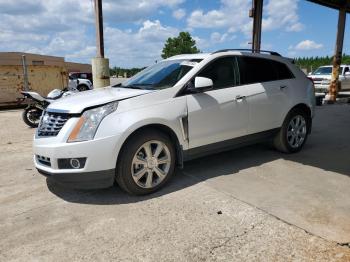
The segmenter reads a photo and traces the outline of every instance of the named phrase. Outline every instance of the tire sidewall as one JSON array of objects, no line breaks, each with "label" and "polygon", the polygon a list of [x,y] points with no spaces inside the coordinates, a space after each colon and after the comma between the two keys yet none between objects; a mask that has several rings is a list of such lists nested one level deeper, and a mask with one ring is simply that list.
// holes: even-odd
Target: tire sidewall
[{"label": "tire sidewall", "polygon": [[[310,119],[304,111],[299,109],[294,109],[288,114],[283,124],[281,132],[282,137],[282,141],[289,152],[293,153],[298,152],[302,149],[305,144],[307,140],[310,128]],[[294,148],[289,145],[287,138],[288,127],[291,119],[298,115],[299,115],[303,117],[306,122],[306,126],[307,130],[306,131],[306,135],[304,140],[302,144],[298,148]]]},{"label": "tire sidewall", "polygon": [[35,110],[40,110],[35,107],[29,107],[27,108],[23,111],[22,116],[23,120],[29,127],[36,128],[38,127],[39,123],[36,124],[32,122],[28,119],[28,112],[34,109]]},{"label": "tire sidewall", "polygon": [[[125,185],[119,185],[123,188],[128,192],[132,194],[141,195],[153,193],[159,189],[170,180],[174,172],[176,159],[175,149],[168,136],[160,132],[156,131],[148,131],[143,132],[133,137],[126,143],[121,152],[121,156],[117,164],[117,181],[120,184],[119,181]],[[169,170],[167,175],[164,179],[160,184],[153,188],[143,188],[137,185],[135,181],[133,180],[131,170],[132,163],[134,156],[139,148],[145,143],[153,140],[157,140],[165,144],[168,148],[172,159]]]},{"label": "tire sidewall", "polygon": [[85,85],[79,85],[77,88],[79,92],[81,92],[89,90],[87,86]]}]

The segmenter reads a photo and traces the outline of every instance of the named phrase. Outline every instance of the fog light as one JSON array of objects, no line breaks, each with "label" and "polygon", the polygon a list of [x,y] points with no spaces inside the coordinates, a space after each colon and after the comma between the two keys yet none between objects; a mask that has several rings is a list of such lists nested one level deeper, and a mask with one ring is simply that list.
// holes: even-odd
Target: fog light
[{"label": "fog light", "polygon": [[81,165],[80,166],[80,161],[78,159],[74,158],[72,158],[71,160],[70,158],[70,163],[71,167],[75,169],[79,169]]},{"label": "fog light", "polygon": [[58,159],[58,168],[61,169],[80,169],[84,168],[86,162],[86,158],[66,158],[62,159]]}]

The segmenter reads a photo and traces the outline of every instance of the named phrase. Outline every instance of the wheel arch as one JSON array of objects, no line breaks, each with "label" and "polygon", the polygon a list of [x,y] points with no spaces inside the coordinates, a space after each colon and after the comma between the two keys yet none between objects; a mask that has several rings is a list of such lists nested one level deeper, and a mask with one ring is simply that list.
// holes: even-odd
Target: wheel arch
[{"label": "wheel arch", "polygon": [[301,110],[306,113],[306,114],[308,118],[308,127],[309,133],[311,132],[312,124],[312,112],[311,107],[304,103],[299,103],[292,107],[288,112],[286,116],[286,118],[288,114],[294,110],[298,109]]},{"label": "wheel arch", "polygon": [[179,141],[178,137],[175,131],[170,127],[166,125],[157,123],[153,123],[155,124],[147,124],[136,129],[130,134],[129,134],[123,142],[118,155],[117,159],[117,163],[118,163],[121,155],[121,153],[128,142],[129,141],[136,135],[143,132],[143,131],[151,129],[152,130],[156,130],[161,132],[167,135],[173,144],[175,148],[176,156],[176,160],[175,164],[181,168],[183,167],[183,150],[182,146]]}]

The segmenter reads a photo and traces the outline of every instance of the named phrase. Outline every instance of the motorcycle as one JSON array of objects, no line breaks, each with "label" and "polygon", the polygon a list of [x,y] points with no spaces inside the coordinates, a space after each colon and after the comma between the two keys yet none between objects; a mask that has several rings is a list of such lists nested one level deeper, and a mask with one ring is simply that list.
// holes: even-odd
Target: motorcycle
[{"label": "motorcycle", "polygon": [[49,105],[51,103],[58,99],[78,92],[77,90],[73,90],[75,91],[64,89],[65,90],[54,89],[49,93],[47,97],[42,96],[36,92],[26,91],[21,91],[24,97],[29,99],[31,101],[25,109],[22,114],[22,118],[25,123],[30,127],[35,128],[39,126],[40,118],[43,112]]}]

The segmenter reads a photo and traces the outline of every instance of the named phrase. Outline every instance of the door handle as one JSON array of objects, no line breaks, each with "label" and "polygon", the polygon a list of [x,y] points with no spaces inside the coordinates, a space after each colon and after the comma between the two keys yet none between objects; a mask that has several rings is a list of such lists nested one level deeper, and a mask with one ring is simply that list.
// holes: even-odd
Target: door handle
[{"label": "door handle", "polygon": [[239,101],[240,99],[240,101],[246,98],[246,96],[237,95],[235,98],[236,101]]},{"label": "door handle", "polygon": [[281,85],[280,88],[282,90],[288,87],[287,85]]}]

